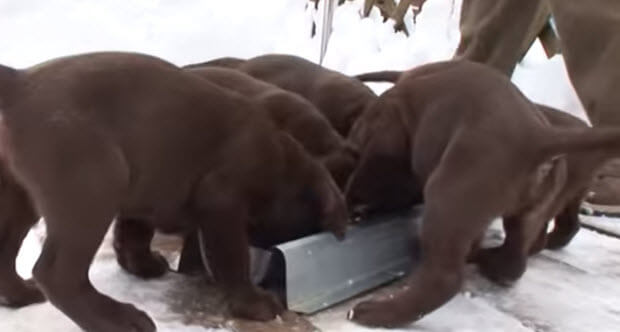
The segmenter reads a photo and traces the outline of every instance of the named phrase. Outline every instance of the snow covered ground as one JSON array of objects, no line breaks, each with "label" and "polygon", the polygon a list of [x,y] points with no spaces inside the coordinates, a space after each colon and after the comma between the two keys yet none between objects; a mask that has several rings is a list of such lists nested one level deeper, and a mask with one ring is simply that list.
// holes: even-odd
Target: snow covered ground
[{"label": "snow covered ground", "polygon": [[[304,0],[232,1],[109,0],[105,1],[45,0],[0,0],[0,64],[22,68],[59,56],[102,50],[134,51],[156,55],[180,65],[223,56],[249,57],[266,53],[290,53],[317,61],[319,56],[319,39],[310,37],[313,17],[319,23],[322,10],[314,11]],[[603,331],[617,331],[620,324],[620,289],[616,286],[620,271],[620,241],[584,229],[567,249],[557,252],[546,252],[532,259],[525,277],[511,288],[500,288],[489,283],[471,270],[463,292],[446,305],[406,330],[411,331]],[[368,331],[345,320],[345,313],[357,299],[308,318],[290,317],[264,325],[223,319],[217,309],[221,303],[221,295],[201,281],[170,274],[161,280],[145,282],[124,274],[115,263],[109,242],[102,246],[90,274],[96,287],[115,298],[137,304],[156,319],[160,331],[202,331],[220,328],[237,331],[312,331],[315,326],[325,331]],[[405,69],[424,63],[450,58],[458,42],[458,24],[460,1],[429,0],[415,27],[409,16],[406,20],[411,36],[392,33],[391,23],[383,23],[376,9],[369,18],[360,19],[361,0],[354,0],[338,8],[335,15],[334,30],[325,61],[326,66],[350,74],[387,69]],[[583,118],[583,110],[569,82],[561,56],[548,60],[537,43],[514,73],[514,81],[531,99],[568,111]],[[15,310],[0,308],[0,331],[78,331],[74,324],[48,303]],[[18,260],[18,270],[26,277],[39,251],[43,232],[40,228],[28,236]],[[372,87],[380,91],[390,86],[378,84]],[[388,287],[377,292],[390,292]]]},{"label": "snow covered ground", "polygon": [[[408,328],[396,331],[429,331],[478,332],[485,331],[546,332],[617,331],[620,324],[620,297],[620,290],[617,285],[620,270],[619,261],[620,240],[583,229],[568,247],[558,252],[546,251],[530,259],[528,263],[528,269],[523,278],[509,288],[497,286],[477,274],[474,267],[470,267],[465,285],[461,293],[444,306]],[[325,331],[354,331],[358,332],[375,330],[361,328],[340,318],[352,304],[348,303],[322,313],[310,320]],[[380,294],[390,291],[385,289],[375,292]]]},{"label": "snow covered ground", "polygon": [[[480,276],[473,266],[469,267],[465,285],[461,293],[441,308],[409,327],[394,331],[463,332],[579,332],[585,331],[616,332],[620,323],[620,289],[617,285],[620,277],[620,240],[583,229],[566,249],[557,252],[545,251],[529,260],[528,269],[523,278],[510,288],[495,285]],[[310,332],[316,330],[362,332],[382,330],[365,328],[346,321],[346,313],[357,302],[368,297],[388,294],[402,284],[398,282],[309,317],[300,317],[291,313],[277,321],[262,323],[225,319],[222,314],[223,295],[200,278],[191,278],[170,273],[161,279],[150,281],[139,280],[123,272],[116,263],[108,236],[97,256],[90,275],[95,287],[114,298],[132,303],[149,313],[156,321],[160,331],[198,332],[203,331],[283,332],[288,331]],[[49,303],[14,310],[0,307],[0,331],[29,332],[40,331],[43,325],[46,332],[78,332],[79,328]],[[44,230],[40,225],[26,240],[19,261],[20,273],[26,277],[40,250]],[[165,238],[155,245],[164,251],[173,263],[178,255],[174,250],[179,243],[173,238]],[[606,218],[600,222],[620,223],[617,219]],[[492,230],[490,237],[497,238],[496,230]]]}]

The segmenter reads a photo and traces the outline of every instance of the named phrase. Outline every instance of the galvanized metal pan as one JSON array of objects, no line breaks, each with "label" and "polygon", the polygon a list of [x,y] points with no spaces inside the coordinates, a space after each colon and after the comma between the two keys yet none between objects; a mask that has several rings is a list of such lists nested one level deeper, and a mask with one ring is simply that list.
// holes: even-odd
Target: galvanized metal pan
[{"label": "galvanized metal pan", "polygon": [[[312,313],[328,307],[405,275],[417,260],[417,245],[415,241],[418,226],[421,220],[421,208],[417,207],[409,211],[398,214],[376,217],[350,228],[344,241],[339,241],[330,233],[321,233],[278,245],[270,249],[268,253],[258,254],[261,264],[254,264],[253,272],[260,271],[260,275],[253,274],[253,279],[264,287],[276,292],[291,311],[303,313]],[[266,269],[263,264],[269,264]]]},{"label": "galvanized metal pan", "polygon": [[[345,240],[339,241],[330,233],[321,233],[284,243],[268,249],[251,248],[251,276],[252,282],[276,293],[289,310],[302,313],[314,313],[405,275],[417,260],[417,229],[421,221],[421,207],[415,207],[411,210],[394,214],[374,217],[350,228],[347,232]],[[199,240],[195,237],[188,237],[180,261],[178,271],[184,273],[210,271],[207,260],[199,255],[198,244]]]}]

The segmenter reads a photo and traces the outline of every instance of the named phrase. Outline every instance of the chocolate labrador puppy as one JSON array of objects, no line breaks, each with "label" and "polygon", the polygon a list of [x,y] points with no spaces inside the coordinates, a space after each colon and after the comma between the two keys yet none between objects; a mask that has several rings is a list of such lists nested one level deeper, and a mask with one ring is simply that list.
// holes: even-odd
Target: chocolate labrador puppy
[{"label": "chocolate labrador puppy", "polygon": [[359,81],[336,71],[330,70],[307,60],[296,56],[280,54],[269,54],[245,60],[234,58],[222,58],[202,63],[189,65],[183,68],[196,68],[210,66],[222,66],[239,70],[261,80],[266,81],[288,91],[294,92],[304,97],[319,109],[342,136],[346,136],[354,122],[362,112],[377,96],[369,88]]},{"label": "chocolate labrador puppy", "polygon": [[[327,172],[289,135],[278,130],[257,111],[250,111],[256,106],[240,95],[229,92],[157,58],[132,53],[96,53],[57,59],[25,70],[0,67],[1,155],[46,222],[48,235],[33,272],[37,285],[49,301],[87,331],[155,331],[155,325],[145,313],[128,304],[118,302],[98,292],[89,281],[88,269],[106,231],[115,216],[137,221],[165,232],[200,232],[207,259],[215,280],[227,293],[232,315],[261,320],[272,319],[283,307],[272,295],[253,286],[249,280],[248,245],[250,241],[285,241],[293,233],[296,237],[326,229],[341,237],[347,224],[346,209],[339,190]],[[2,246],[1,256],[10,261],[31,223],[13,221],[2,225],[0,237],[11,239]],[[22,291],[15,291],[13,303],[25,304],[38,298],[31,296],[21,301],[18,296],[33,292],[33,286],[9,274],[0,284],[14,283]]]},{"label": "chocolate labrador puppy", "polygon": [[[566,182],[567,168],[565,154],[596,148],[603,150],[620,146],[620,130],[567,129],[551,126],[540,112],[507,78],[482,65],[464,61],[451,61],[426,65],[398,75],[397,83],[382,95],[362,116],[352,130],[351,139],[359,142],[361,150],[360,162],[347,187],[346,197],[353,210],[363,205],[365,211],[381,209],[383,204],[395,205],[384,197],[396,197],[395,193],[422,190],[426,207],[420,233],[421,264],[412,272],[407,289],[390,299],[369,301],[358,304],[351,313],[352,320],[370,326],[397,326],[417,320],[443,304],[456,294],[461,287],[466,260],[472,248],[494,218],[504,217],[507,236],[503,249],[490,252],[478,260],[481,272],[493,280],[516,279],[523,273],[530,248],[554,212],[556,198]],[[403,188],[413,184],[418,188]],[[387,177],[389,186],[383,183]]]},{"label": "chocolate labrador puppy", "polygon": [[[552,198],[548,211],[549,219],[554,218],[553,229],[548,233],[548,222],[542,227],[540,233],[529,249],[529,255],[537,254],[545,248],[552,249],[559,249],[565,246],[570,242],[580,229],[579,210],[583,200],[599,171],[607,161],[617,158],[619,152],[615,149],[592,149],[590,150],[573,151],[565,155],[566,163],[566,180],[556,195]],[[517,241],[508,238],[501,247],[480,250],[470,253],[470,261],[482,263],[481,268],[495,266],[495,270],[487,270],[492,279],[501,283],[511,282],[518,278],[523,272],[525,267],[525,263],[513,265],[513,274],[506,274],[510,269],[503,269],[500,265],[508,265],[500,262],[503,256],[502,252],[510,252],[515,251],[509,246],[519,245]],[[548,106],[538,104],[536,105],[551,125],[560,128],[585,130],[589,127],[585,122],[574,116]],[[509,228],[510,219],[505,219],[504,228]],[[492,264],[484,264],[492,261],[496,261]]]},{"label": "chocolate labrador puppy", "polygon": [[254,104],[262,106],[255,109],[266,111],[268,116],[275,124],[279,128],[287,132],[303,146],[313,156],[323,163],[338,185],[343,188],[357,161],[357,150],[334,131],[327,119],[317,110],[315,106],[300,96],[263,81],[256,79],[251,76],[239,71],[226,68],[212,67],[198,67],[196,68],[187,68],[186,71],[197,75],[221,87],[235,91],[251,99]]},{"label": "chocolate labrador puppy", "polygon": [[[343,188],[357,161],[357,150],[334,131],[326,118],[309,102],[300,96],[263,81],[254,78],[240,71],[226,68],[225,63],[235,63],[235,59],[222,59],[221,67],[207,67],[187,68],[186,71],[197,75],[223,88],[237,92],[250,99],[254,105],[260,106],[252,110],[264,111],[270,120],[279,128],[288,133],[302,145],[311,155],[319,160],[328,170],[339,187]],[[114,246],[119,264],[128,272],[145,279],[158,277],[166,273],[169,268],[167,261],[159,253],[150,251],[150,243],[155,231],[148,224],[139,220],[120,218],[114,227],[115,235]],[[181,260],[180,271],[187,273],[203,269],[197,234],[190,232],[186,238]],[[262,242],[260,246],[267,247],[277,244],[277,242]],[[290,240],[295,238],[294,233],[286,237],[278,237]]]},{"label": "chocolate labrador puppy", "polygon": [[[616,151],[595,149],[590,151],[577,151],[567,155],[567,180],[564,188],[555,200],[556,210],[553,229],[548,235],[546,226],[530,250],[530,254],[539,253],[543,248],[554,249],[559,249],[567,245],[577,233],[580,227],[578,212],[581,204],[598,170],[608,161],[618,156]],[[537,104],[539,109],[551,125],[563,128],[584,129],[589,127],[584,121],[570,114],[542,104]],[[355,77],[363,81],[379,81],[396,82],[404,72],[398,71],[383,71],[363,74]],[[354,132],[359,135],[363,132],[363,128]],[[390,202],[394,203],[395,199],[387,197]],[[358,137],[353,137],[352,141],[359,141]],[[410,197],[402,193],[398,197]],[[421,201],[421,197],[415,200]]]},{"label": "chocolate labrador puppy", "polygon": [[[189,67],[186,71],[197,75],[221,87],[235,91],[251,99],[253,104],[261,106],[255,110],[264,111],[277,127],[287,132],[303,146],[311,155],[319,160],[330,173],[339,187],[343,189],[358,160],[357,150],[340,136],[315,106],[297,94],[289,92],[269,83],[254,78],[240,71],[227,68],[225,64],[235,63],[235,59],[223,58],[221,66]],[[122,248],[136,246],[136,243],[145,243],[139,239],[145,235],[152,236],[134,222],[123,221],[116,224],[116,242],[125,244],[115,246],[120,264],[128,271],[145,279],[163,275],[169,269],[165,259],[156,253],[150,254],[147,246],[142,246],[142,255],[129,257]],[[191,273],[204,270],[201,259],[197,234],[191,233],[185,239],[178,272]],[[264,242],[256,245],[267,248],[280,242]]]}]

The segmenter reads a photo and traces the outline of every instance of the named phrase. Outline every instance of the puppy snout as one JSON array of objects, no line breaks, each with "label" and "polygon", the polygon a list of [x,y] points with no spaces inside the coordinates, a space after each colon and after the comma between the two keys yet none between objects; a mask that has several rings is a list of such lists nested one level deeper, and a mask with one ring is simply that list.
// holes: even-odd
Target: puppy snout
[{"label": "puppy snout", "polygon": [[354,223],[358,223],[359,222],[367,216],[369,208],[368,205],[360,204],[362,205],[357,205],[352,207],[351,212],[351,218]]}]

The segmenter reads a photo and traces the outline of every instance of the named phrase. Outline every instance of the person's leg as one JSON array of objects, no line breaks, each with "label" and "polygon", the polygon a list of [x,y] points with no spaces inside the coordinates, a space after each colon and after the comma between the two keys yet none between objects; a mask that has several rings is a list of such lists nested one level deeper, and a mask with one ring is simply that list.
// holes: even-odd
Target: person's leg
[{"label": "person's leg", "polygon": [[586,111],[591,122],[595,126],[620,125],[620,96],[617,92],[620,88],[620,67],[618,63],[620,54],[620,1],[614,0],[549,0],[560,38],[561,46],[570,79]]},{"label": "person's leg", "polygon": [[[582,103],[591,122],[595,126],[620,126],[620,67],[618,63],[620,55],[620,1],[614,0],[549,0],[560,39],[562,51],[569,76],[578,96]],[[618,210],[616,206],[620,205],[620,180],[620,160],[608,164],[604,171],[591,188],[593,195],[586,200],[594,204],[593,208],[600,212],[605,213]]]},{"label": "person's leg", "polygon": [[463,0],[460,25],[461,39],[454,58],[462,58],[486,64],[511,77],[511,75],[517,63],[527,51],[544,26],[549,14],[549,9],[546,1],[532,0]]}]

